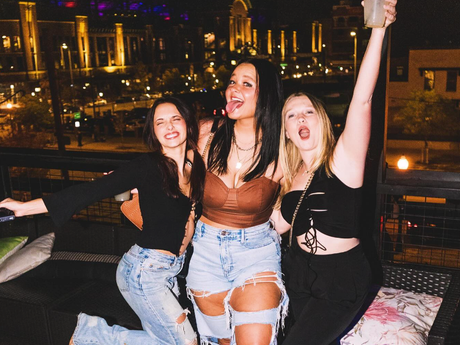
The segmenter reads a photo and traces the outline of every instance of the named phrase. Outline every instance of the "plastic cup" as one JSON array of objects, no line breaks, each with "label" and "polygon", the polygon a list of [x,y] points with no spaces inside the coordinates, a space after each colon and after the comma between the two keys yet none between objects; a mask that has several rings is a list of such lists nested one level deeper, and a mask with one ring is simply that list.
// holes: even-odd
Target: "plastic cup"
[{"label": "plastic cup", "polygon": [[128,191],[115,195],[114,197],[116,201],[125,201],[130,200],[131,196],[131,192],[129,189]]},{"label": "plastic cup", "polygon": [[385,10],[384,8],[385,0],[364,0],[364,25],[369,28],[380,28],[384,26],[385,20]]}]

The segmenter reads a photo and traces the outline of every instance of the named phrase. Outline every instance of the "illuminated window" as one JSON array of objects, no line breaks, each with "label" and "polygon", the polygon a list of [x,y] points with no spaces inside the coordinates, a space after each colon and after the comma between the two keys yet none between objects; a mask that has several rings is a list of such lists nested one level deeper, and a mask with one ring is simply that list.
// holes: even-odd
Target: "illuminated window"
[{"label": "illuminated window", "polygon": [[397,76],[402,76],[404,72],[404,67],[402,66],[397,66],[396,71]]},{"label": "illuminated window", "polygon": [[211,49],[215,48],[215,34],[213,33],[208,33],[204,35],[204,39],[205,43],[204,42],[205,48]]},{"label": "illuminated window", "polygon": [[435,85],[435,72],[431,70],[425,70],[424,73],[424,90],[425,90],[429,91],[434,89]]},{"label": "illuminated window", "polygon": [[13,50],[16,51],[20,51],[21,49],[21,44],[20,37],[18,36],[13,36]]},{"label": "illuminated window", "polygon": [[457,78],[458,72],[456,71],[447,71],[447,75],[446,90],[448,92],[456,92],[457,90]]},{"label": "illuminated window", "polygon": [[11,41],[9,36],[2,36],[2,45],[3,49],[5,52],[9,52],[11,48]]},{"label": "illuminated window", "polygon": [[159,50],[165,50],[165,43],[163,38],[159,38],[158,43]]}]

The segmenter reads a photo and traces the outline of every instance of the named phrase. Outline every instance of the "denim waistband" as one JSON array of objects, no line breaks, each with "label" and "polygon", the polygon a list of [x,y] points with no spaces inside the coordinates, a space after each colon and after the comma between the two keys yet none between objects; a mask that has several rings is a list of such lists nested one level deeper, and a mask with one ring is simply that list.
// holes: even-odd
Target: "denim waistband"
[{"label": "denim waistband", "polygon": [[252,227],[239,229],[224,229],[215,227],[202,222],[203,221],[198,220],[196,228],[196,236],[202,237],[204,233],[210,234],[211,236],[219,238],[224,238],[230,240],[238,241],[242,243],[253,238],[256,238],[272,230],[272,226],[270,222],[266,222]]},{"label": "denim waistband", "polygon": [[154,249],[146,248],[141,247],[136,244],[134,244],[126,254],[140,260],[151,259],[160,260],[169,264],[174,265],[181,262],[185,259],[185,251],[181,256],[169,255],[158,251]]}]

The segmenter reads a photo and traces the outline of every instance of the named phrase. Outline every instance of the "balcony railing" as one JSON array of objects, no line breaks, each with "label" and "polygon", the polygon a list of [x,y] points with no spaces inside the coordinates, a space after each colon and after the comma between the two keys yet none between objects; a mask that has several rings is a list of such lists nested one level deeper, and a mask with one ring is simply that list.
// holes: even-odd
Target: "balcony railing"
[{"label": "balcony railing", "polygon": [[[111,171],[121,164],[134,158],[134,154],[101,153],[93,152],[66,152],[62,153],[58,151],[25,149],[10,149],[2,148],[0,154],[0,199],[11,197],[18,200],[25,201],[41,197],[58,191],[69,186],[89,181],[102,177],[104,172]],[[124,224],[125,220],[120,211],[120,203],[111,198],[107,198],[89,206],[74,217],[85,221],[115,224]]]},{"label": "balcony railing", "polygon": [[460,268],[460,173],[455,173],[436,171],[404,170],[387,169],[385,178],[377,186],[377,192],[379,196],[377,210],[380,251],[382,260],[392,262],[409,262],[442,267]]}]

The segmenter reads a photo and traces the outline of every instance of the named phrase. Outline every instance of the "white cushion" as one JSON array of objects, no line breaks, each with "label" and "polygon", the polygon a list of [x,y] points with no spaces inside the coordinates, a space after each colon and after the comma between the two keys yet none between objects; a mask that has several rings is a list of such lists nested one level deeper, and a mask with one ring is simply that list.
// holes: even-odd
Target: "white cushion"
[{"label": "white cushion", "polygon": [[26,236],[18,236],[14,237],[0,238],[0,265],[9,257],[15,253],[23,247],[27,241],[28,237]]},{"label": "white cushion", "polygon": [[32,269],[49,259],[54,243],[55,237],[55,233],[49,233],[38,238],[6,259],[0,267],[0,283],[8,281],[15,278]]},{"label": "white cushion", "polygon": [[416,345],[426,344],[429,332],[442,302],[442,298],[421,293],[416,293],[408,291],[384,287],[381,287],[376,297],[363,316],[355,326],[341,340],[340,345],[373,345],[377,344],[394,345]]}]

